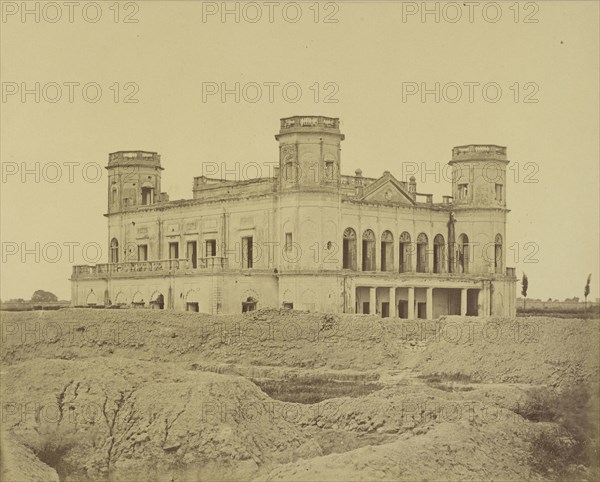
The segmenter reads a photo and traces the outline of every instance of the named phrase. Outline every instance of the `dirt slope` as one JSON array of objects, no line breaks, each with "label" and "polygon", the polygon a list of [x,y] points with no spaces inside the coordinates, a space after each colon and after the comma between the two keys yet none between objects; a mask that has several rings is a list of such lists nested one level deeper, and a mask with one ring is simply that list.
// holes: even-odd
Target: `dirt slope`
[{"label": "dirt slope", "polygon": [[410,321],[361,315],[328,315],[281,310],[266,310],[244,315],[213,316],[194,313],[166,312],[147,310],[79,310],[52,312],[7,313],[2,315],[3,344],[1,353],[3,362],[10,363],[39,357],[71,359],[114,355],[150,361],[188,361],[206,369],[225,371],[227,366],[239,366],[249,377],[248,367],[275,367],[367,371],[386,369],[412,368],[422,373],[464,373],[483,381],[500,383],[507,382],[559,385],[576,380],[586,381],[597,376],[600,366],[598,321],[536,318],[486,320],[450,317],[437,321]]},{"label": "dirt slope", "polygon": [[[536,423],[521,416],[532,389],[545,387],[557,393],[582,385],[597,394],[600,365],[599,321],[540,318],[479,320],[449,317],[436,321],[410,321],[359,315],[329,315],[282,310],[266,310],[234,317],[145,310],[77,310],[50,312],[3,313],[1,346],[3,421],[3,468],[14,480],[140,480],[180,481],[215,480],[519,480],[543,478],[541,468],[532,466],[532,442],[543,429],[559,429],[560,419]],[[571,480],[594,480],[583,468]],[[295,403],[315,399],[322,402]]]},{"label": "dirt slope", "polygon": [[113,480],[131,480],[132,475],[144,470],[159,474],[186,471],[190,466],[200,466],[214,474],[217,466],[220,472],[252,473],[264,464],[294,460],[302,456],[315,456],[321,453],[319,446],[282,415],[284,403],[271,400],[252,383],[242,378],[188,370],[176,364],[162,364],[110,358],[101,358],[78,361],[52,360],[32,360],[10,367],[3,388],[4,428],[12,433],[18,441],[52,463],[61,460],[60,475],[71,473],[71,481],[83,476],[95,479],[110,475]]}]

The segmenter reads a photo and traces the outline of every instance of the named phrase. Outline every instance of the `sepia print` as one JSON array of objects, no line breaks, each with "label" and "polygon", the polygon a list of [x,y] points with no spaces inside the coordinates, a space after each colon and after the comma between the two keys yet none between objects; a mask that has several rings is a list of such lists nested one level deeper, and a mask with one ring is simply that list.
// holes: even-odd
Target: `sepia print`
[{"label": "sepia print", "polygon": [[600,4],[590,1],[406,2],[402,1],[270,2],[173,0],[1,1],[1,98],[0,445],[1,477],[4,482],[155,481],[594,481],[600,479],[600,343],[599,238],[600,146]]}]

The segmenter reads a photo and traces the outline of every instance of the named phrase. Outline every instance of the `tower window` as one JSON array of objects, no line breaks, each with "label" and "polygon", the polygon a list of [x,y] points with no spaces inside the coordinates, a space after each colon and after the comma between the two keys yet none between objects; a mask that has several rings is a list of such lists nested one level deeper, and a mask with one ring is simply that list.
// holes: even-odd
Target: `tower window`
[{"label": "tower window", "polygon": [[290,252],[292,249],[292,241],[293,243],[292,233],[290,232],[286,233],[285,234],[285,248],[286,252]]},{"label": "tower window", "polygon": [[459,199],[464,200],[468,199],[468,185],[469,184],[465,183],[463,184],[459,184],[458,187],[458,195]]},{"label": "tower window", "polygon": [[496,201],[501,202],[503,201],[503,185],[501,184],[495,184],[495,197]]},{"label": "tower window", "polygon": [[148,205],[153,203],[153,195],[154,189],[149,187],[143,187],[142,190],[142,205]]},{"label": "tower window", "polygon": [[326,161],[325,164],[325,180],[328,181],[333,181],[334,179],[334,162],[332,161]]},{"label": "tower window", "polygon": [[113,263],[118,263],[119,261],[119,244],[117,239],[113,238],[111,241],[110,250],[110,262]]}]

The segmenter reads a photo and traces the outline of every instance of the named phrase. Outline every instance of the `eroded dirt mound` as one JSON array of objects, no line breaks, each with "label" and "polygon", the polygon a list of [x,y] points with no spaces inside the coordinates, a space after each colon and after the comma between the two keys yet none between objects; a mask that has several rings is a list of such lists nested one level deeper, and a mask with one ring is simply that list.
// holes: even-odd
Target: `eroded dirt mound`
[{"label": "eroded dirt mound", "polygon": [[483,320],[454,317],[449,317],[441,321],[439,330],[428,338],[422,349],[411,361],[412,368],[423,374],[446,373],[463,373],[481,381],[500,383],[509,382],[547,385],[558,389],[578,383],[597,383],[600,370],[600,334],[598,320],[530,318],[524,319],[499,319]]},{"label": "eroded dirt mound", "polygon": [[74,359],[113,355],[155,361],[188,361],[206,370],[212,364],[216,371],[227,371],[226,366],[239,366],[242,376],[265,376],[260,371],[267,367],[369,371],[387,369],[411,368],[424,374],[441,373],[463,373],[481,381],[549,384],[557,387],[576,381],[586,382],[596,377],[600,367],[598,320],[528,318],[524,319],[488,319],[449,317],[437,321],[386,319],[363,315],[332,315],[284,310],[264,310],[242,315],[213,316],[204,314],[153,310],[95,310],[74,309],[55,312],[6,313],[2,315],[2,359],[5,364],[38,357]]},{"label": "eroded dirt mound", "polygon": [[[3,428],[10,432],[15,460],[37,457],[23,480],[36,480],[37,472],[63,480],[154,480],[161,481],[234,480],[518,480],[555,477],[562,466],[570,466],[577,480],[596,480],[584,469],[589,460],[572,450],[597,450],[597,437],[587,428],[589,407],[597,406],[597,399],[583,397],[597,393],[600,364],[598,320],[444,318],[438,321],[385,319],[362,315],[337,315],[281,310],[264,310],[241,315],[216,316],[153,310],[75,310],[2,314]],[[539,437],[542,429],[553,430],[555,435]]]},{"label": "eroded dirt mound", "polygon": [[321,454],[320,448],[283,415],[285,404],[269,398],[250,382],[243,378],[186,370],[177,365],[114,359],[91,359],[86,361],[32,360],[10,367],[5,379],[3,397],[5,422],[3,427],[11,431],[19,442],[28,447],[43,461],[52,466],[67,480],[96,479],[110,476],[114,480],[131,480],[135,474],[146,473],[158,476],[201,469],[214,477],[232,472],[249,475],[265,464],[289,461]]},{"label": "eroded dirt mound", "polygon": [[31,450],[18,442],[8,432],[3,432],[2,435],[0,455],[1,467],[0,473],[2,481],[10,481],[49,482],[59,482],[59,476],[55,470],[42,462]]},{"label": "eroded dirt mound", "polygon": [[446,422],[473,421],[477,419],[492,424],[501,424],[507,420],[517,420],[527,423],[518,415],[519,409],[527,398],[525,390],[518,387],[504,387],[500,394],[494,389],[476,384],[441,385],[437,388],[427,385],[419,379],[413,383],[389,387],[359,398],[344,397],[321,402],[313,406],[313,410],[304,412],[300,424],[304,426],[315,426],[327,429],[342,430],[365,434],[369,433],[388,434],[423,434],[438,424]]},{"label": "eroded dirt mound", "polygon": [[506,421],[501,424],[490,424],[476,416],[472,421],[444,422],[433,424],[429,430],[417,436],[412,433],[404,433],[394,442],[382,445],[362,447],[348,452],[327,455],[284,465],[271,471],[265,480],[296,481],[333,481],[344,480],[350,474],[350,479],[359,481],[378,480],[397,480],[412,481],[419,480],[440,481],[463,480],[534,480],[542,478],[531,472],[527,458],[529,449],[523,430],[530,429],[516,420]]},{"label": "eroded dirt mound", "polygon": [[[186,360],[201,363],[235,363],[245,366],[280,366],[306,368],[358,369],[367,370],[385,366],[397,366],[401,362],[399,355],[402,347],[394,342],[399,338],[401,327],[397,324],[386,322],[387,327],[382,330],[380,318],[357,315],[345,315],[342,320],[339,316],[286,310],[263,310],[242,315],[229,315],[215,316],[193,313],[152,310],[100,310],[71,309],[55,312],[6,313],[2,317],[4,343],[2,347],[2,359],[6,364],[37,357],[72,359],[114,355],[157,361]],[[390,342],[388,330],[396,334]]]}]

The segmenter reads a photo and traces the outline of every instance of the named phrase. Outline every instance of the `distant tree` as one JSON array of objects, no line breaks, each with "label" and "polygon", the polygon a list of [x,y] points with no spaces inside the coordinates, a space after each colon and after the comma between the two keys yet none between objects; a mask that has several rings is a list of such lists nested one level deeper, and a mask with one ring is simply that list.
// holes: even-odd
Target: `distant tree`
[{"label": "distant tree", "polygon": [[38,290],[33,293],[31,300],[33,302],[54,302],[58,301],[58,300],[57,296],[50,292],[42,290]]},{"label": "distant tree", "polygon": [[587,311],[587,298],[590,292],[591,274],[592,273],[590,273],[587,278],[587,280],[586,284],[584,288],[585,308]]},{"label": "distant tree", "polygon": [[523,299],[524,308],[525,310],[528,285],[528,278],[527,276],[524,272],[523,274],[521,283],[522,287],[521,293],[524,298]]}]

